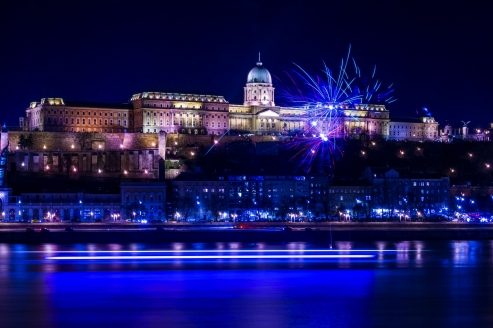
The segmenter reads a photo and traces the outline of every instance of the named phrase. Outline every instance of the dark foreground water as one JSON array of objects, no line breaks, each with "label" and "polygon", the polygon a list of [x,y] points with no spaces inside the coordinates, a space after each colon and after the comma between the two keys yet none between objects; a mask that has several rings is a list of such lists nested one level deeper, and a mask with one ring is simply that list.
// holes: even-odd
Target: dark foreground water
[{"label": "dark foreground water", "polygon": [[[415,242],[335,243],[331,251],[327,245],[314,245],[302,243],[282,244],[169,244],[161,245],[127,244],[57,246],[49,244],[36,246],[0,244],[0,327],[106,327],[387,327],[493,327],[493,241],[453,241],[449,242]],[[321,258],[300,258],[315,255]]]}]

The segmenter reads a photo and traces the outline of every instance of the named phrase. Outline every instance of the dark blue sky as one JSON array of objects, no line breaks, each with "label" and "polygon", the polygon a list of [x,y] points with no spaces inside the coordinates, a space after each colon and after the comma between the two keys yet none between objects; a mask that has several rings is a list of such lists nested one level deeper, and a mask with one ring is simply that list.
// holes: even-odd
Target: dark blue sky
[{"label": "dark blue sky", "polygon": [[373,65],[377,64],[377,76],[386,84],[394,83],[397,101],[389,105],[391,117],[415,115],[420,108],[427,107],[442,125],[447,121],[459,126],[461,120],[472,121],[470,127],[487,126],[493,121],[492,95],[493,6],[486,1],[474,1],[434,4],[429,1],[351,1],[223,1],[189,1],[107,0],[94,1],[26,0],[2,4],[0,8],[0,40],[3,47],[0,69],[1,121],[14,126],[29,103],[44,97],[59,97],[72,100],[107,102],[127,102],[134,92],[151,91],[194,93],[208,93],[222,95],[232,103],[241,103],[248,71],[254,66],[260,50],[263,63],[273,75],[281,75],[283,70],[293,68],[292,62],[296,62],[310,72],[317,73],[322,67],[322,60],[335,69],[351,43],[353,56],[364,73],[371,74]]}]

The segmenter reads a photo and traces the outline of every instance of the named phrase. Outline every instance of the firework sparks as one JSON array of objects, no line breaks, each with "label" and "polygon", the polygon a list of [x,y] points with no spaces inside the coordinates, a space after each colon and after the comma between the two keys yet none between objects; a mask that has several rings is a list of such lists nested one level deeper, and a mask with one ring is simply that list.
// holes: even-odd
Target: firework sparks
[{"label": "firework sparks", "polygon": [[[375,65],[370,77],[362,77],[361,71],[356,62],[351,56],[351,47],[350,46],[346,58],[341,60],[338,73],[334,73],[325,63],[322,72],[322,76],[316,75],[311,75],[300,66],[294,63],[297,69],[285,72],[291,84],[285,84],[281,91],[281,96],[286,102],[302,111],[302,117],[305,122],[304,126],[294,130],[285,126],[285,132],[293,137],[287,144],[288,148],[295,150],[295,154],[292,159],[300,159],[299,168],[303,167],[308,173],[312,168],[316,157],[323,163],[330,163],[333,151],[340,151],[336,144],[336,140],[345,137],[344,124],[345,110],[355,108],[355,104],[366,107],[369,103],[390,103],[397,100],[393,97],[393,83],[388,86],[387,90],[381,91],[382,83],[379,79],[375,79],[376,71]],[[352,61],[354,68],[354,74],[349,74],[348,64]]]}]

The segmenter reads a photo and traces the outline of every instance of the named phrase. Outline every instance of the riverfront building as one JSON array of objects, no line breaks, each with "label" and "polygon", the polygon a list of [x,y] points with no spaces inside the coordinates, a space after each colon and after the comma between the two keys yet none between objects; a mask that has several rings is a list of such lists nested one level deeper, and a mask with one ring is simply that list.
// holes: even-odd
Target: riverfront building
[{"label": "riverfront building", "polygon": [[[117,133],[130,132],[155,133],[161,132],[197,135],[220,135],[230,131],[243,134],[266,135],[287,135],[294,131],[303,130],[313,119],[313,114],[302,107],[284,107],[275,105],[275,90],[270,72],[259,61],[248,74],[244,92],[244,104],[230,104],[223,96],[158,92],[143,92],[132,95],[129,103],[116,104],[68,101],[62,98],[44,98],[37,102],[32,102],[19,122],[22,129],[26,131],[77,132]],[[416,119],[391,119],[387,108],[382,104],[334,104],[342,115],[338,133],[340,137],[364,134],[371,138],[378,137],[394,140],[413,140],[417,141],[438,140],[438,124],[433,117],[424,117]],[[329,128],[325,118],[319,117],[321,132]]]}]

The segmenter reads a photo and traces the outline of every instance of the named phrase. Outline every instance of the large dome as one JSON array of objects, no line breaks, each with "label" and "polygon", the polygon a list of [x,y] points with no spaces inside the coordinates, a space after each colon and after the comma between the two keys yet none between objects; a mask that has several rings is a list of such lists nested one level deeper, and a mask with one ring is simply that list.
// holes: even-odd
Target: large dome
[{"label": "large dome", "polygon": [[266,68],[262,66],[262,62],[258,61],[256,67],[255,67],[249,72],[247,80],[247,83],[267,83],[272,84],[272,80],[271,76],[269,72]]}]

